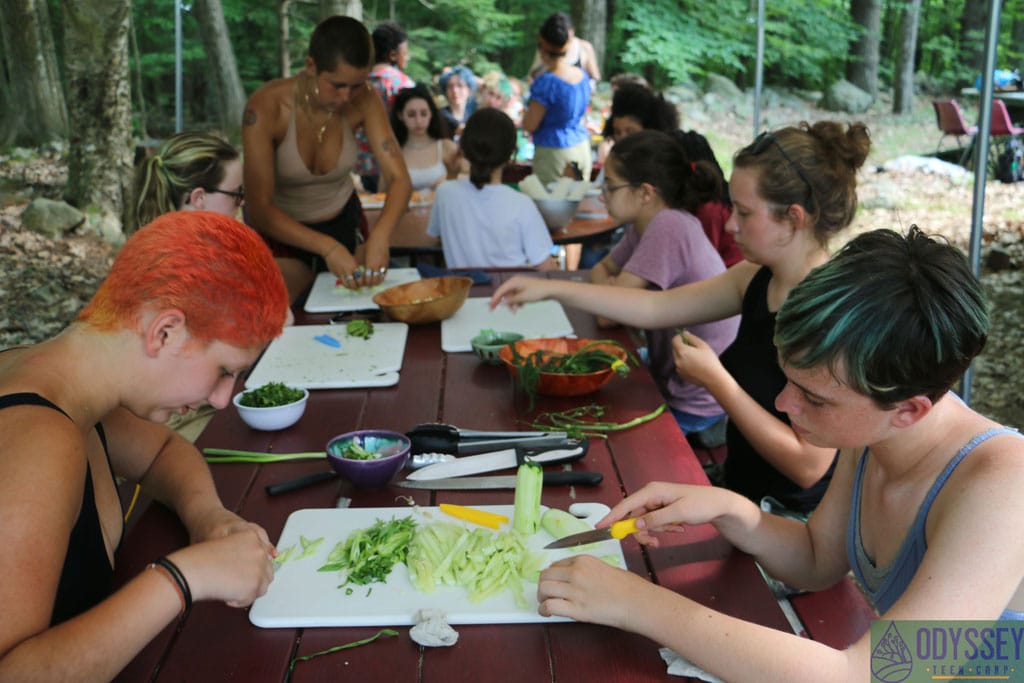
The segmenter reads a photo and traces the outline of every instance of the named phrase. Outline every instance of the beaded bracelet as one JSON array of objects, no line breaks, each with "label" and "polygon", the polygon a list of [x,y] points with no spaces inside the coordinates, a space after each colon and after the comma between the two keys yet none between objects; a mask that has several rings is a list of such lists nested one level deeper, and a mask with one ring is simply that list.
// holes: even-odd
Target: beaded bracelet
[{"label": "beaded bracelet", "polygon": [[154,569],[159,571],[171,581],[177,591],[182,604],[182,608],[178,616],[181,618],[187,615],[190,610],[192,603],[192,598],[189,586],[183,574],[177,566],[167,558],[163,557],[158,560],[154,563],[147,565],[147,569]]}]

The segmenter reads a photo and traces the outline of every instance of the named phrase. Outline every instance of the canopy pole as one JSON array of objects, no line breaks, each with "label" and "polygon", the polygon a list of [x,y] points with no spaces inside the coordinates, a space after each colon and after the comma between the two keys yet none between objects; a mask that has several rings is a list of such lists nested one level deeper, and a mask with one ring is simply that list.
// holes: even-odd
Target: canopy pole
[{"label": "canopy pole", "polygon": [[175,10],[174,14],[175,24],[175,132],[180,133],[183,129],[183,98],[182,75],[182,28],[181,5],[180,0],[174,0],[174,6]]},{"label": "canopy pole", "polygon": [[[971,228],[968,256],[970,266],[975,276],[980,278],[980,259],[985,201],[985,191],[988,173],[992,102],[994,89],[993,79],[998,41],[1000,17],[1000,0],[989,0],[988,24],[986,28],[984,61],[982,72],[979,111],[978,133],[975,138],[975,157],[973,198]],[[960,395],[966,404],[970,405],[973,374],[973,363],[965,373],[961,381]]]},{"label": "canopy pole", "polygon": [[760,133],[760,118],[761,101],[763,81],[763,66],[764,48],[765,0],[757,0],[757,37],[755,83],[755,91],[753,117],[753,132],[752,139],[757,137]]}]

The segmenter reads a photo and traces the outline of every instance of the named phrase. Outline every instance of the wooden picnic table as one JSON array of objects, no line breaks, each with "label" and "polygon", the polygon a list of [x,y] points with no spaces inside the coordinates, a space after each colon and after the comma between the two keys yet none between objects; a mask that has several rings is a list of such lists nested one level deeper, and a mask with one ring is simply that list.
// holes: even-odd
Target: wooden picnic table
[{"label": "wooden picnic table", "polygon": [[[249,622],[246,610],[203,601],[181,623],[169,626],[128,665],[117,681],[323,681],[343,678],[365,681],[448,683],[487,681],[680,681],[667,673],[654,641],[606,627],[580,623],[458,625],[459,642],[452,648],[420,648],[409,639],[408,627],[398,626],[399,636],[301,663],[289,674],[291,658],[372,636],[378,627],[260,629]],[[481,364],[472,353],[444,353],[440,347],[440,324],[411,326],[398,385],[385,388],[312,391],[304,417],[293,427],[275,433],[250,430],[231,408],[217,413],[199,438],[196,445],[268,452],[296,452],[322,449],[331,436],[358,428],[381,428],[406,431],[417,423],[443,422],[474,429],[520,429],[527,405],[503,367]],[[622,542],[628,569],[721,611],[787,632],[791,627],[751,557],[732,548],[709,524],[666,537],[661,548],[647,550],[630,538]],[[394,507],[398,496],[410,496],[423,507],[445,502],[473,505],[511,504],[513,491],[413,491],[392,486],[377,491],[355,490],[342,478],[283,495],[267,496],[264,486],[325,469],[323,461],[297,461],[263,464],[215,464],[211,468],[224,505],[265,528],[276,541],[290,513],[301,508],[333,508],[341,496],[350,498],[352,507]],[[670,414],[663,414],[651,422],[591,442],[588,454],[572,467],[604,474],[603,484],[593,487],[546,487],[542,503],[564,509],[577,499],[612,504],[654,479],[707,484],[703,470]],[[144,569],[146,564],[188,542],[183,526],[169,511],[154,503],[137,512],[119,551],[116,578],[119,585]],[[641,369],[614,380],[588,398],[609,408],[605,418],[621,422],[646,414],[662,402],[650,375]],[[810,635],[831,644],[854,638],[865,626],[847,614],[818,609],[825,619]],[[568,308],[567,313],[579,337],[598,335],[594,317]],[[537,409],[556,410],[579,405],[580,399],[539,398]],[[471,296],[486,296],[513,272],[495,270],[492,284],[474,286]],[[295,311],[299,324],[324,323],[329,316]],[[600,332],[628,342],[625,331]],[[573,277],[557,272],[540,276]]]}]

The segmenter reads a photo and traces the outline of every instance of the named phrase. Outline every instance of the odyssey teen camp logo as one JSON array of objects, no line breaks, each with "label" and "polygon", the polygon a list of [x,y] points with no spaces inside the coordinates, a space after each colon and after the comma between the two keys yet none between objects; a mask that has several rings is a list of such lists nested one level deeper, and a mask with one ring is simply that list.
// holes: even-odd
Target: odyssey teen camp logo
[{"label": "odyssey teen camp logo", "polygon": [[980,681],[1024,681],[1024,661],[1021,656],[1024,645],[1024,623],[1016,621],[874,621],[871,626],[871,683],[910,683],[963,680]]}]

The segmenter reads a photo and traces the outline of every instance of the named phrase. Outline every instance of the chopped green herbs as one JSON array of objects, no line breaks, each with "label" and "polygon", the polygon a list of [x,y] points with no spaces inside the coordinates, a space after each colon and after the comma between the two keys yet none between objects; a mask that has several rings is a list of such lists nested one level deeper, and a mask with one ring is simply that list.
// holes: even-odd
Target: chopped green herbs
[{"label": "chopped green herbs", "polygon": [[275,407],[293,403],[301,399],[305,395],[302,390],[289,387],[279,382],[270,382],[256,389],[244,392],[239,400],[240,405],[248,407]]},{"label": "chopped green herbs", "polygon": [[405,562],[416,526],[415,522],[410,516],[388,521],[378,520],[373,526],[353,532],[347,539],[338,543],[328,556],[327,563],[317,570],[321,572],[341,572],[343,581],[338,588],[342,588],[349,584],[362,585],[385,581],[395,564]]},{"label": "chopped green herbs", "polygon": [[380,458],[382,454],[367,450],[361,446],[356,440],[352,440],[341,449],[340,456],[343,458],[355,460],[371,460]]},{"label": "chopped green herbs", "polygon": [[357,338],[368,339],[373,335],[374,331],[373,323],[366,319],[352,319],[346,325],[346,332],[348,336]]}]

